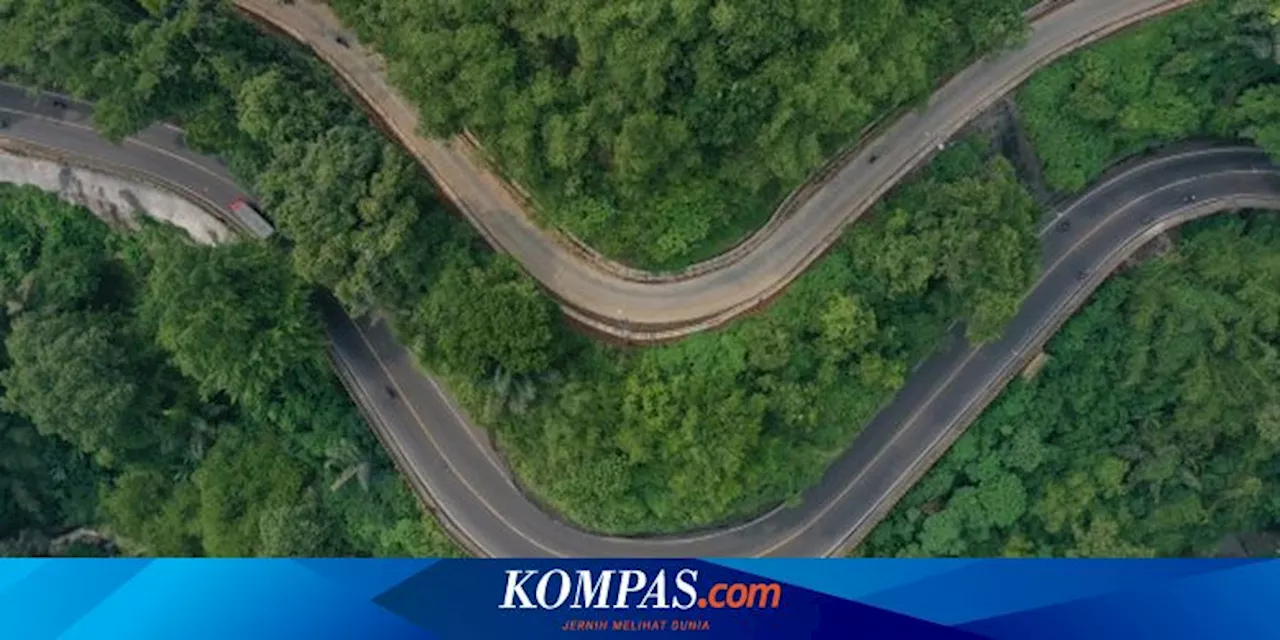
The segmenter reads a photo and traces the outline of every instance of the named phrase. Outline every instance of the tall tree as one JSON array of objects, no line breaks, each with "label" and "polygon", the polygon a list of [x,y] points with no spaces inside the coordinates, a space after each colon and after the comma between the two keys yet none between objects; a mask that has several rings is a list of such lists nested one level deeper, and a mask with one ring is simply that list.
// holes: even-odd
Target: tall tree
[{"label": "tall tree", "polygon": [[5,388],[4,407],[29,417],[43,434],[58,435],[107,466],[152,453],[155,448],[177,436],[161,417],[157,397],[137,383],[141,362],[133,356],[128,336],[119,330],[120,319],[109,315],[82,313],[26,314],[15,321],[5,344],[13,365],[0,374],[0,382]]},{"label": "tall tree", "polygon": [[510,376],[545,372],[555,357],[556,312],[551,303],[509,258],[498,258],[486,266],[446,272],[424,301],[418,320],[426,325],[435,337],[433,348],[451,369],[478,377],[488,376],[499,369]]},{"label": "tall tree", "polygon": [[288,264],[278,252],[265,245],[247,242],[214,248],[167,238],[151,242],[151,265],[141,311],[155,321],[157,342],[166,349],[183,373],[197,381],[203,394],[225,393],[238,402],[254,407],[269,403],[276,389],[301,370],[324,367],[323,334],[307,299],[311,291],[290,273]]}]

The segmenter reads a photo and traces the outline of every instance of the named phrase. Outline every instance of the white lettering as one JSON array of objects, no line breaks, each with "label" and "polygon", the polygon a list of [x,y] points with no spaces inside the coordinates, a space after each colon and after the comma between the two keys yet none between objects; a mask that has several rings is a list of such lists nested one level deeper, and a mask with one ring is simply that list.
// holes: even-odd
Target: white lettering
[{"label": "white lettering", "polygon": [[516,608],[515,599],[520,599],[519,608],[524,609],[538,608],[531,601],[524,589],[524,583],[537,572],[533,570],[506,570],[507,580],[504,601],[499,608],[506,609]]},{"label": "white lettering", "polygon": [[[544,574],[538,582],[535,592],[535,596],[539,605],[544,609],[555,609],[562,605],[569,596],[570,592],[570,578],[564,570],[556,568],[551,570]],[[554,603],[548,603],[546,596],[549,581],[554,575],[560,578],[560,586],[559,593]]]},{"label": "white lettering", "polygon": [[647,578],[643,571],[635,570],[622,570],[620,573],[620,582],[618,595],[615,604],[614,608],[621,609],[629,608],[627,601],[627,595],[640,592],[644,587],[647,581]]},{"label": "white lettering", "polygon": [[654,580],[645,594],[637,606],[637,609],[648,608],[647,602],[652,599],[656,599],[657,603],[653,608],[660,609],[667,609],[669,606],[666,601],[665,586],[665,570],[659,570]]},{"label": "white lettering", "polygon": [[679,609],[685,610],[690,609],[695,606],[698,596],[697,592],[692,583],[697,581],[699,571],[691,569],[680,569],[675,576],[676,589],[682,593],[688,595],[688,601],[681,603],[678,596],[672,598],[672,606]]},{"label": "white lettering", "polygon": [[569,608],[598,608],[605,609],[609,608],[607,601],[608,593],[615,570],[602,570],[593,583],[590,570],[577,570],[577,582],[573,602]]}]

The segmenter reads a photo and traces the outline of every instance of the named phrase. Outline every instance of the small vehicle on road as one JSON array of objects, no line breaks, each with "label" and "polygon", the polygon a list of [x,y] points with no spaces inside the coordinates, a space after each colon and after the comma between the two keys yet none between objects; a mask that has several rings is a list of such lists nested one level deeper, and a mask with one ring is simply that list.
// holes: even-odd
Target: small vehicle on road
[{"label": "small vehicle on road", "polygon": [[274,234],[274,228],[262,215],[257,208],[244,199],[237,199],[229,204],[228,207],[240,222],[246,227],[258,238],[267,238]]},{"label": "small vehicle on road", "polygon": [[54,98],[52,102],[53,107],[60,109],[67,109],[69,105],[65,100],[58,98]]},{"label": "small vehicle on road", "polygon": [[1063,220],[1058,223],[1057,228],[1059,232],[1065,232],[1069,230],[1071,226],[1070,220]]},{"label": "small vehicle on road", "polygon": [[1190,203],[1196,202],[1197,198],[1196,194],[1192,193],[1193,194],[1188,194],[1184,197],[1184,201]]},{"label": "small vehicle on road", "polygon": [[398,395],[394,389],[394,388],[390,386],[385,386],[385,392],[387,393],[388,397],[392,399],[397,399]]}]

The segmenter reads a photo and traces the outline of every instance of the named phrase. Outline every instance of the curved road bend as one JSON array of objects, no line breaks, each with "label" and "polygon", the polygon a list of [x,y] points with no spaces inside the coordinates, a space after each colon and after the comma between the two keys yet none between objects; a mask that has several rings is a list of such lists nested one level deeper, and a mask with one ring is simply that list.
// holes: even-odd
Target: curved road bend
[{"label": "curved road bend", "polygon": [[91,124],[91,105],[63,97],[66,108],[57,107],[53,94],[34,95],[23,87],[0,82],[0,117],[8,121],[10,126],[0,130],[0,138],[33,144],[54,152],[67,151],[104,169],[127,173],[123,176],[131,179],[140,177],[178,188],[181,195],[201,198],[224,212],[228,203],[247,194],[237,184],[220,161],[187,149],[182,131],[168,124],[155,124],[118,145],[104,139]]},{"label": "curved road bend", "polygon": [[845,160],[842,167],[810,192],[784,219],[767,226],[737,250],[694,269],[695,275],[657,277],[609,264],[582,251],[564,237],[535,226],[508,185],[455,146],[417,136],[417,110],[390,86],[377,56],[359,44],[327,7],[312,0],[236,0],[237,7],[311,48],[355,91],[384,124],[432,175],[442,190],[494,246],[511,254],[560,301],[570,316],[604,333],[635,342],[669,340],[723,324],[779,292],[836,241],[842,228],[863,213],[910,171],[922,165],[938,147],[965,124],[1044,65],[1069,52],[1141,20],[1190,4],[1193,0],[1073,0],[1035,19],[1025,46],[977,61],[938,89],[924,107],[901,118]]},{"label": "curved road bend", "polygon": [[[1240,208],[1280,209],[1280,172],[1261,151],[1237,146],[1186,151],[1144,162],[1094,188],[1043,227],[1044,270],[1000,340],[974,349],[954,335],[951,343],[916,369],[903,389],[829,469],[819,484],[805,493],[800,507],[778,509],[747,524],[706,533],[657,539],[617,539],[589,534],[557,521],[521,493],[481,432],[469,426],[431,379],[416,372],[410,356],[381,323],[356,323],[339,314],[329,317],[335,349],[354,374],[370,414],[388,447],[395,450],[416,488],[425,493],[471,548],[492,556],[821,556],[842,553],[860,541],[1080,306],[1113,269],[1151,238],[1189,219]],[[380,392],[385,385],[398,389],[399,400]]]},{"label": "curved road bend", "polygon": [[[593,535],[562,524],[529,500],[515,484],[485,435],[456,410],[435,382],[415,368],[411,356],[381,323],[356,323],[331,304],[323,308],[340,374],[417,493],[431,504],[456,537],[478,554],[497,556],[753,556],[757,555],[818,556],[842,552],[860,540],[1086,299],[1116,265],[1156,234],[1189,218],[1242,208],[1280,208],[1280,172],[1259,149],[1231,146],[1184,150],[1140,162],[1109,177],[1052,217],[1042,228],[1044,269],[1000,341],[974,349],[953,336],[951,343],[919,366],[888,406],[877,415],[797,507],[777,509],[747,524],[701,533],[658,539],[622,539]],[[88,125],[89,106],[71,101],[68,109],[58,108],[48,98],[36,100],[18,88],[0,84],[0,115],[11,121],[0,137],[37,146],[130,177],[143,177],[220,208],[243,193],[217,161],[186,150],[179,130],[159,124],[117,146],[103,139]],[[385,393],[388,387],[398,390],[396,399]]]},{"label": "curved road bend", "polygon": [[[1190,217],[1239,208],[1280,208],[1280,173],[1259,150],[1239,147],[1218,147],[1181,151],[1141,162],[1103,180],[1043,226],[1044,271],[1000,341],[973,350],[957,339],[918,368],[898,395],[868,426],[797,507],[776,510],[747,524],[706,533],[661,539],[619,539],[596,536],[560,523],[522,495],[481,430],[473,428],[431,379],[415,370],[411,356],[381,324],[357,324],[333,307],[324,308],[339,369],[384,442],[420,495],[432,503],[454,534],[477,553],[496,556],[571,555],[747,556],[752,555],[816,556],[838,552],[859,541],[1085,299],[1117,264],[1153,235]],[[184,149],[179,131],[159,125],[118,147],[100,138],[87,124],[88,106],[72,103],[70,110],[57,109],[47,100],[36,103],[20,90],[0,85],[0,110],[12,123],[0,134],[135,176],[141,175],[224,204],[242,194],[217,162]],[[399,390],[394,400],[384,392],[388,386]]]},{"label": "curved road bend", "polygon": [[[999,341],[974,349],[953,336],[951,343],[919,366],[888,406],[876,416],[797,507],[777,509],[749,523],[710,532],[659,539],[625,539],[596,536],[559,522],[520,493],[483,432],[471,426],[431,378],[418,372],[407,352],[381,323],[355,323],[334,306],[323,308],[340,374],[390,452],[422,498],[432,504],[452,533],[477,554],[500,556],[568,555],[573,556],[819,556],[842,552],[860,541],[1106,277],[1109,271],[1153,236],[1190,218],[1241,208],[1280,209],[1280,172],[1260,150],[1233,146],[1185,150],[1139,162],[1109,177],[1047,221],[1042,229],[1044,270]],[[87,125],[89,106],[72,102],[69,109],[56,108],[48,99],[37,101],[15,87],[0,85],[0,113],[11,122],[0,138],[23,142],[131,177],[143,177],[217,206],[243,194],[218,162],[184,149],[180,131],[161,124],[117,146],[102,139]],[[399,390],[394,400],[385,393],[388,386]]]}]

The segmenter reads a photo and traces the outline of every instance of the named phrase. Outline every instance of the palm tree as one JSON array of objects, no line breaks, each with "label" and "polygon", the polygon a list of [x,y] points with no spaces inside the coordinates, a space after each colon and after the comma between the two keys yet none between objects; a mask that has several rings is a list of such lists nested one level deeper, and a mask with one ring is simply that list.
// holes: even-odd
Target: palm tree
[{"label": "palm tree", "polygon": [[499,366],[489,384],[483,414],[486,423],[495,420],[508,413],[518,414],[523,414],[537,397],[537,388],[534,377],[525,375],[513,376]]},{"label": "palm tree", "polygon": [[170,446],[181,447],[185,444],[185,449],[182,454],[185,465],[177,472],[175,480],[185,479],[202,461],[215,440],[220,427],[233,409],[228,405],[212,401],[201,406],[197,412],[181,405],[164,410],[165,417],[173,422],[169,424],[181,425],[185,423],[188,429],[185,443],[179,439]]},{"label": "palm tree", "polygon": [[330,485],[330,491],[335,492],[339,490],[353,478],[357,479],[362,489],[368,491],[372,466],[367,455],[354,443],[346,438],[341,438],[329,444],[325,452],[325,468],[340,470],[337,479]]}]

